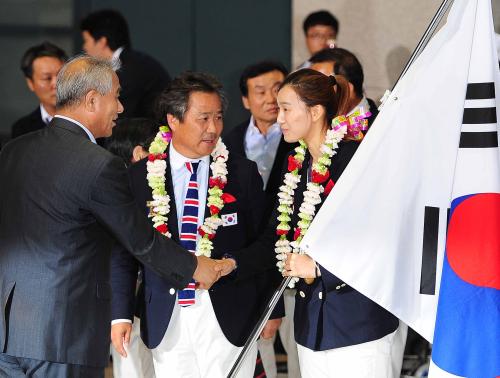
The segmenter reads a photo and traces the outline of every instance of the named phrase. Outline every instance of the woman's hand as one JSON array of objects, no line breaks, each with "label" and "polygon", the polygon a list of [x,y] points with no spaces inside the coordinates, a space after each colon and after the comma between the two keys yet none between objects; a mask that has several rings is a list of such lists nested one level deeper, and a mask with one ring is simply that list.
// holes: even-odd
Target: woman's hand
[{"label": "woman's hand", "polygon": [[316,278],[316,263],[311,257],[306,254],[287,253],[287,258],[285,262],[285,269],[283,272],[283,276],[289,276],[303,278]]}]

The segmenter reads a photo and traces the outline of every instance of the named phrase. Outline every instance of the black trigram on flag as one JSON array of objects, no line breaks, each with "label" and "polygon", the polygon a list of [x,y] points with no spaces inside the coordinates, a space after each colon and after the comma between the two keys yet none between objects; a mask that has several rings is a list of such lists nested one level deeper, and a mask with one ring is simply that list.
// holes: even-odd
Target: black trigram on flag
[{"label": "black trigram on flag", "polygon": [[495,87],[493,82],[485,82],[481,83],[469,83],[467,87],[466,98],[462,123],[462,129],[459,148],[494,148],[498,147],[498,134],[496,130],[497,117],[495,99]]},{"label": "black trigram on flag", "polygon": [[[429,295],[436,295],[436,289],[437,262],[438,254],[438,244],[440,229],[440,216],[443,217],[446,215],[446,226],[448,225],[449,209],[442,209],[447,211],[444,215],[438,207],[426,206],[424,214],[424,223],[422,243],[422,258],[420,284],[420,294]],[[442,227],[441,232],[446,232],[446,228]]]}]

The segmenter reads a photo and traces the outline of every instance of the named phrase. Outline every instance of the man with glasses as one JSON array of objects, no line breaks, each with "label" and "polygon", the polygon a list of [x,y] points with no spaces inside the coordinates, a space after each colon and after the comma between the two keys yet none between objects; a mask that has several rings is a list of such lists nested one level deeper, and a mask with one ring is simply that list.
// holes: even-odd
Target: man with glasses
[{"label": "man with glasses", "polygon": [[[333,48],[336,44],[336,40],[339,29],[339,23],[336,17],[326,10],[322,10],[320,11],[314,12],[308,15],[304,21],[303,28],[306,40],[306,45],[311,56],[320,51],[326,48]],[[306,61],[298,67],[298,69],[310,67],[310,62]]]}]

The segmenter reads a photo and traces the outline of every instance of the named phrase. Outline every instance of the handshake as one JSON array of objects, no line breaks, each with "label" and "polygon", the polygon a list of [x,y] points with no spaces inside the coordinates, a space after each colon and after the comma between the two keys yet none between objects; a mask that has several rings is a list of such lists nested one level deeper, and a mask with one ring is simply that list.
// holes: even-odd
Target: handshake
[{"label": "handshake", "polygon": [[214,260],[204,256],[197,256],[197,266],[195,271],[193,275],[194,280],[197,282],[197,288],[202,289],[208,290],[214,283],[222,277],[227,275],[233,271],[236,267],[236,263],[234,259],[229,258],[220,260]]}]

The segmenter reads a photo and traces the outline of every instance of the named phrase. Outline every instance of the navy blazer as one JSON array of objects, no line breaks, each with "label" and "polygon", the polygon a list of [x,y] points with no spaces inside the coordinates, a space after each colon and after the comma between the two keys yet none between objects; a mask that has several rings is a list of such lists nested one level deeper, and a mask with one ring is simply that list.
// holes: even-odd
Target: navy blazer
[{"label": "navy blazer", "polygon": [[[149,269],[141,266],[137,261],[123,251],[120,246],[116,246],[112,259],[113,319],[133,319],[134,309],[134,291],[138,269],[143,269],[143,279],[137,296],[139,313],[141,320],[141,336],[147,346],[152,349],[159,345],[167,329],[176,300],[176,290],[171,285]],[[214,243],[213,258],[220,258],[225,254],[245,247],[257,237],[264,204],[264,195],[262,189],[262,181],[255,163],[231,153],[227,163],[228,173],[228,183],[223,191],[236,196],[236,201],[225,205],[220,214],[237,214],[238,223],[227,227],[221,226],[217,231]],[[233,345],[242,346],[259,318],[263,302],[273,294],[268,290],[262,290],[259,280],[263,278],[237,259],[238,267],[235,272],[219,280],[209,291],[215,314],[224,335]],[[146,159],[129,167],[131,186],[137,202],[147,211],[145,205],[151,198],[151,191],[146,180]],[[174,241],[178,242],[178,229],[177,212],[173,195],[173,187],[169,164],[167,158],[166,184],[167,190],[171,195],[170,210],[168,224]],[[260,261],[274,255],[274,250],[270,247],[266,249],[255,250],[250,258],[258,265]]]},{"label": "navy blazer", "polygon": [[[297,290],[294,319],[295,335],[297,343],[314,351],[326,350],[353,345],[375,340],[395,331],[399,323],[398,319],[386,310],[362,294],[347,285],[329,271],[320,266],[321,277],[314,280],[311,285],[306,284],[304,280],[300,280],[296,285]],[[337,154],[333,156],[330,168],[330,179],[334,185],[354,154],[359,144],[358,142],[344,141],[339,144]],[[298,219],[298,210],[303,200],[303,193],[306,187],[306,171],[310,161],[310,156],[308,152],[303,164],[301,180],[295,192],[294,205],[295,211],[292,218],[292,224],[296,226]],[[317,207],[318,212],[326,197],[322,194],[322,203]]]}]

